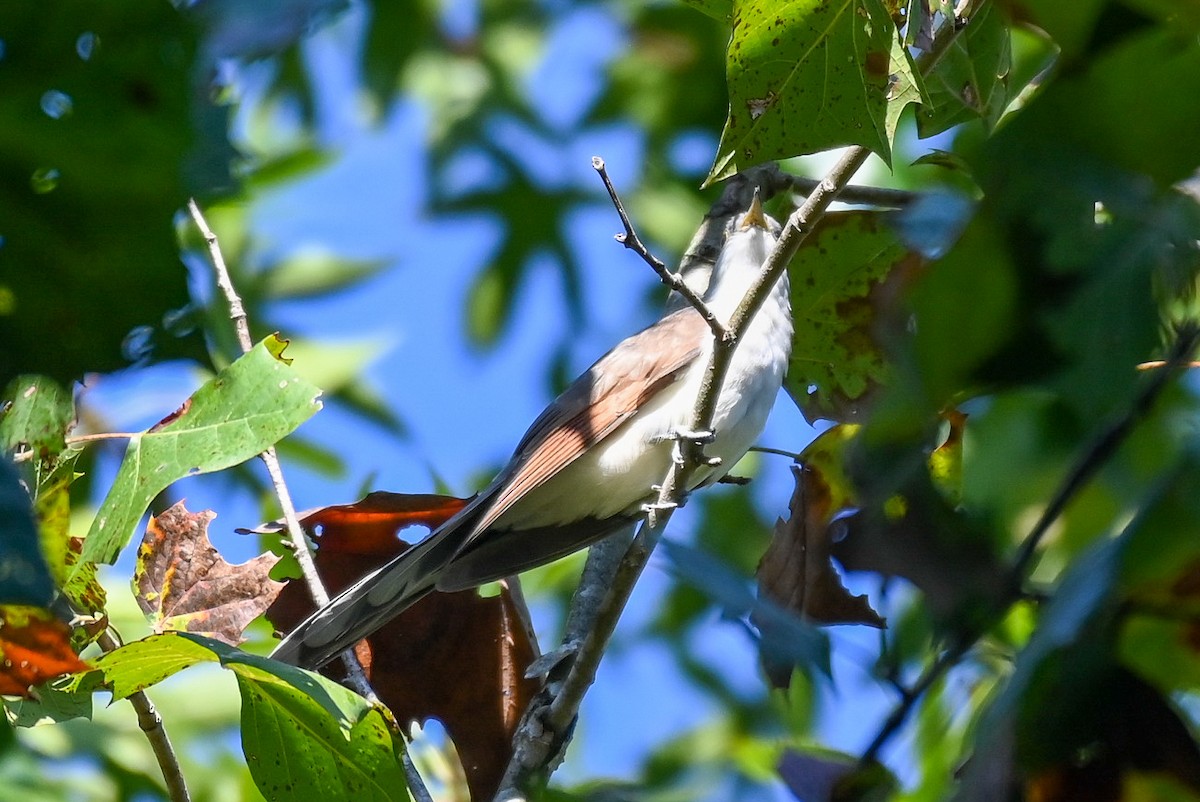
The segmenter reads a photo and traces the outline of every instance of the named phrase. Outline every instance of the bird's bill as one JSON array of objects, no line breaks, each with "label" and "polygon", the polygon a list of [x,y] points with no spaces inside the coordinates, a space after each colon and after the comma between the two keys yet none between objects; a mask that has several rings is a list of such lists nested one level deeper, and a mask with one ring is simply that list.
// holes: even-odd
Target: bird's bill
[{"label": "bird's bill", "polygon": [[740,228],[745,231],[752,226],[756,226],[764,229],[768,229],[768,224],[758,192],[755,192],[750,206],[743,218]]}]

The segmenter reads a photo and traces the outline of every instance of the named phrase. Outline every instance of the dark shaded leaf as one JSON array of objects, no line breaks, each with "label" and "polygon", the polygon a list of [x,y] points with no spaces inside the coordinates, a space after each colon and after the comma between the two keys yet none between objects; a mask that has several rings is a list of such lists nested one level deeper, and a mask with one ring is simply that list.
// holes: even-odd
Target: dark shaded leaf
[{"label": "dark shaded leaf", "polygon": [[[778,520],[771,543],[758,568],[759,595],[799,617],[821,624],[863,624],[883,628],[886,622],[872,609],[866,596],[852,596],[843,584],[831,560],[831,519],[837,509],[832,506],[833,494],[817,466],[800,467],[792,465],[795,488],[789,507],[790,518]],[[773,670],[772,666],[765,665],[767,675],[777,688],[790,685],[791,665],[782,670]],[[764,625],[752,617],[762,630]]]},{"label": "dark shaded leaf", "polygon": [[49,604],[54,594],[54,582],[40,548],[38,534],[28,494],[8,459],[0,455],[0,604],[10,604],[44,606]]},{"label": "dark shaded leaf", "polygon": [[[0,315],[0,385],[19,372],[37,371],[67,383],[90,371],[112,371],[148,357],[205,357],[199,335],[182,340],[166,332],[163,315],[189,304],[185,271],[179,263],[173,221],[190,193],[228,185],[231,150],[223,129],[223,116],[194,85],[191,71],[197,46],[193,30],[170,3],[97,4],[81,0],[64,0],[49,8],[26,3],[4,3],[0,12],[5,47],[0,82],[0,188],[0,216],[5,222],[0,257],[5,314]],[[208,152],[202,156],[193,124],[205,114],[221,119],[205,139]],[[82,38],[91,43],[86,50],[77,45]]]},{"label": "dark shaded leaf", "polygon": [[877,763],[861,766],[856,758],[840,753],[811,749],[805,750],[787,749],[779,760],[778,772],[787,787],[800,802],[882,802],[893,797],[899,787],[898,781],[887,768]]}]

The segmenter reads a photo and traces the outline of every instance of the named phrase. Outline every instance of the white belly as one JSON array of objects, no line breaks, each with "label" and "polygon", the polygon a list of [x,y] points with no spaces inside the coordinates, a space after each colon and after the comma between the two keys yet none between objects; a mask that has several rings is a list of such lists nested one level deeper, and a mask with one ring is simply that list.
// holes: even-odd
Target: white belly
[{"label": "white belly", "polygon": [[[496,521],[496,528],[522,528],[558,524],[589,517],[604,519],[621,513],[636,514],[641,505],[657,497],[655,488],[667,475],[673,447],[671,433],[689,426],[711,350],[711,339],[693,365],[674,383],[661,391],[653,400],[602,441],[523,498]],[[721,458],[720,466],[700,469],[691,476],[689,490],[725,475],[759,437],[780,388],[787,364],[791,341],[791,321],[787,301],[787,282],[783,280],[756,316],[736,350],[717,403],[714,419],[715,441],[704,449],[708,456]]]}]

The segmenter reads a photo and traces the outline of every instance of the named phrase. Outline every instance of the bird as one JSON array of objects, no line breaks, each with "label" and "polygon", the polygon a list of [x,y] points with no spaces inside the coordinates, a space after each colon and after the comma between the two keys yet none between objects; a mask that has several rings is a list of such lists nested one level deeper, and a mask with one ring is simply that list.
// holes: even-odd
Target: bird
[{"label": "bird", "polygon": [[[704,454],[709,459],[690,476],[686,491],[718,481],[745,454],[761,434],[783,380],[790,354],[793,330],[787,274],[783,272],[738,340],[718,397],[711,433],[690,433],[686,430],[715,345],[714,332],[694,306],[679,308],[619,343],[577,378],[536,418],[499,474],[461,510],[404,553],[360,579],[297,626],[273,649],[272,658],[316,669],[372,633],[429,592],[465,590],[536,567],[580,549],[644,517],[670,466],[677,437],[709,435]],[[735,216],[702,298],[720,322],[728,321],[759,274],[779,235],[779,224],[765,215],[756,193],[747,211]]]}]

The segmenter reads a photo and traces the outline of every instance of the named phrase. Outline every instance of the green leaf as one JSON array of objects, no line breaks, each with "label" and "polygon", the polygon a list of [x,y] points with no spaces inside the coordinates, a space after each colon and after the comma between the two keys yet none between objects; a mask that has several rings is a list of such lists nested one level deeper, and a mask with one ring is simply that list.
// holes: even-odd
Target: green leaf
[{"label": "green leaf", "polygon": [[101,686],[102,674],[96,670],[79,675],[73,675],[38,686],[36,699],[26,699],[17,697],[5,698],[3,704],[6,717],[14,726],[29,727],[65,721],[77,718],[91,718],[93,707],[93,693]]},{"label": "green leaf", "polygon": [[871,391],[886,381],[889,371],[879,333],[894,311],[887,307],[897,294],[886,289],[909,280],[922,261],[902,245],[882,213],[855,211],[828,213],[809,236],[789,266],[794,335],[785,388],[809,420],[824,418],[842,421],[855,417]]},{"label": "green leaf", "polygon": [[863,145],[890,163],[891,151],[886,124],[895,25],[881,4],[867,0],[753,0],[734,4],[733,32],[728,51],[727,70],[730,105],[716,160],[705,182],[706,186],[762,161],[813,153],[849,144]]},{"label": "green leaf", "polygon": [[988,132],[993,128],[1008,105],[1010,88],[1008,82],[1012,60],[1011,39],[1004,13],[994,4],[984,4],[956,38],[932,71],[923,81],[929,100],[917,114],[918,132],[922,139],[933,136],[958,124],[980,118]]},{"label": "green leaf", "polygon": [[1010,323],[1018,314],[1016,271],[998,234],[988,221],[976,219],[968,226],[956,246],[943,258],[934,263],[915,286],[910,298],[917,322],[915,342],[917,365],[916,374],[922,386],[921,392],[936,411],[957,394],[970,390],[982,365],[1008,342],[1014,328]]},{"label": "green leaf", "polygon": [[95,661],[94,665],[102,673],[114,699],[119,700],[158,683],[192,665],[203,662],[214,662],[218,660],[218,654],[206,644],[194,638],[183,637],[178,633],[162,633],[125,644]]},{"label": "green leaf", "polygon": [[381,714],[373,709],[346,730],[307,694],[271,673],[238,670],[238,685],[242,699],[241,733],[243,749],[254,781],[266,799],[283,800],[339,799],[370,800],[409,800],[406,782],[396,751],[402,747],[396,743]]},{"label": "green leaf", "polygon": [[84,542],[82,562],[112,562],[128,542],[136,526],[152,500],[171,483],[185,476],[224,469],[245,461],[286,436],[320,408],[318,389],[304,380],[280,356],[286,344],[273,334],[200,388],[179,410],[157,425],[132,437],[118,474]]},{"label": "green leaf", "polygon": [[47,464],[66,448],[65,435],[74,420],[74,406],[71,396],[56,382],[48,377],[27,375],[12,379],[1,398],[9,405],[0,412],[0,451],[8,452],[18,449],[30,449],[39,464]]},{"label": "green leaf", "polygon": [[723,22],[729,19],[733,11],[733,0],[681,0],[685,5],[719,21]]}]

